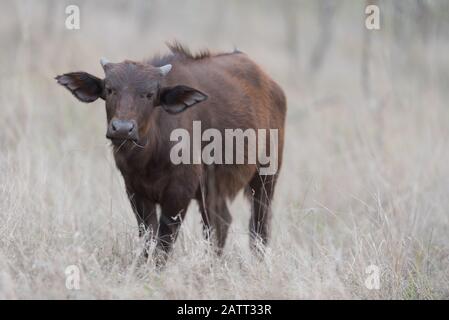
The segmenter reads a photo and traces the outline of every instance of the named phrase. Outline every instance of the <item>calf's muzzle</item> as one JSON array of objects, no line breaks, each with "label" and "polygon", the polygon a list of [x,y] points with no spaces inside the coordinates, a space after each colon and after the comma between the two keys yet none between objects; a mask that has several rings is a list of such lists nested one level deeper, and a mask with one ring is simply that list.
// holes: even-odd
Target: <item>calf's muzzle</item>
[{"label": "calf's muzzle", "polygon": [[110,139],[125,140],[129,140],[138,141],[138,134],[137,125],[134,120],[126,120],[114,119],[110,121],[107,132],[106,137]]}]

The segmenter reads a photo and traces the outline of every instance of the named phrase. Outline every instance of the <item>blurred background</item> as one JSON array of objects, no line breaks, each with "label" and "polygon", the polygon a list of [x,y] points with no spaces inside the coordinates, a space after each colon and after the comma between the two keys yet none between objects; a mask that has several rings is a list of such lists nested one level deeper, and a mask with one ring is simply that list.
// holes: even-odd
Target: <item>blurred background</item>
[{"label": "blurred background", "polygon": [[[433,298],[449,297],[449,267],[449,178],[448,152],[449,124],[447,100],[449,96],[449,2],[442,0],[352,1],[259,0],[115,1],[14,1],[0,0],[0,9],[0,297],[109,298]],[[129,267],[139,246],[134,219],[105,137],[106,121],[103,103],[81,104],[53,81],[56,75],[71,71],[85,71],[102,78],[103,72],[98,60],[105,55],[110,61],[137,60],[168,52],[164,42],[178,40],[195,51],[207,48],[213,52],[230,51],[237,48],[250,56],[284,88],[288,101],[285,159],[276,196],[273,223],[272,257],[266,266],[255,265],[247,249],[247,228],[249,209],[241,198],[233,206],[234,226],[228,242],[229,257],[226,265],[202,254],[199,213],[193,205],[183,228],[177,257],[164,275],[148,272],[148,282],[134,277]],[[63,269],[74,262],[84,271],[84,286],[80,292],[66,291]],[[380,290],[368,290],[364,284],[366,265],[377,264],[383,272]],[[365,8],[371,3],[380,7],[380,30],[367,30]],[[65,8],[76,4],[80,10],[80,30],[67,30]],[[200,262],[209,261],[213,265],[205,271]]]}]

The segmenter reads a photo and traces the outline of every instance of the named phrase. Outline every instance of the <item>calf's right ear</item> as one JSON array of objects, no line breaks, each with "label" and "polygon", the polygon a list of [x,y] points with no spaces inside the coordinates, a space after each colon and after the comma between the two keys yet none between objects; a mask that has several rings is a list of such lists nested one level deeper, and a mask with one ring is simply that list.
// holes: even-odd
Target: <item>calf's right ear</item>
[{"label": "calf's right ear", "polygon": [[100,98],[105,99],[104,92],[104,84],[103,80],[96,77],[88,73],[84,72],[74,72],[56,76],[55,78],[59,84],[63,86],[67,89],[79,100],[87,103],[92,102]]}]

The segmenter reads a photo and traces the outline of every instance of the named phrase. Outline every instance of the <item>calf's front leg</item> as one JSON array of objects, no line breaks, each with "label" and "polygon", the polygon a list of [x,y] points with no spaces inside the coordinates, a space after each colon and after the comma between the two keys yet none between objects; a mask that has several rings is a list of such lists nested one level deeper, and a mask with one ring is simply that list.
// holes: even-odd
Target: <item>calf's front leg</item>
[{"label": "calf's front leg", "polygon": [[156,251],[158,262],[164,264],[171,250],[176,239],[181,225],[191,199],[191,197],[181,193],[170,192],[165,195],[161,204],[161,213],[159,221],[157,250]]},{"label": "calf's front leg", "polygon": [[135,214],[139,230],[139,237],[145,237],[145,241],[144,248],[142,255],[145,260],[148,258],[148,251],[151,241],[155,238],[158,224],[156,206],[154,202],[149,200],[144,196],[128,191],[128,195],[134,214]]}]

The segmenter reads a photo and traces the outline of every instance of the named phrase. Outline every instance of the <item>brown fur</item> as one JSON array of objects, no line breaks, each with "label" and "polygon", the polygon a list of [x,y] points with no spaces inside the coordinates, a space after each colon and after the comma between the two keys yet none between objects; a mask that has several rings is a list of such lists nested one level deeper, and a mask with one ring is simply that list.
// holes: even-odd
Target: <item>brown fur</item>
[{"label": "brown fur", "polygon": [[[107,65],[104,87],[121,85],[120,93],[111,93],[110,98],[106,99],[108,122],[117,117],[136,120],[140,139],[137,145],[127,142],[113,144],[115,161],[124,178],[128,195],[137,218],[141,235],[148,231],[158,235],[158,247],[167,253],[171,248],[190,202],[193,198],[198,201],[204,224],[205,235],[209,238],[212,230],[219,253],[224,246],[228,229],[232,219],[226,202],[233,199],[240,190],[244,189],[252,203],[252,213],[250,223],[251,245],[256,248],[257,238],[264,244],[268,242],[271,212],[270,207],[278,174],[267,176],[258,175],[258,165],[245,164],[241,165],[173,165],[169,157],[171,147],[177,142],[170,142],[170,133],[176,128],[186,128],[192,134],[192,121],[201,120],[202,131],[211,128],[219,129],[224,136],[224,129],[279,129],[278,168],[281,168],[286,108],[286,100],[281,88],[243,53],[237,51],[224,54],[211,54],[208,50],[195,55],[179,44],[170,44],[171,54],[163,57],[156,57],[147,62],[139,63],[128,61],[118,64]],[[161,88],[170,88],[179,85],[188,86],[208,95],[206,100],[178,114],[170,114],[157,106]],[[155,96],[151,98],[154,107],[139,108],[139,92],[148,92],[153,91]],[[67,87],[76,96],[77,87],[83,87],[76,81],[75,92],[68,87],[72,84],[66,74],[57,78],[59,83]],[[157,76],[156,67],[171,63],[173,67],[166,77]],[[161,205],[161,215],[158,222],[155,205]],[[123,87],[124,83],[133,90],[127,93]],[[94,98],[86,97],[89,102]],[[152,78],[149,82],[148,73]]]}]

